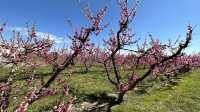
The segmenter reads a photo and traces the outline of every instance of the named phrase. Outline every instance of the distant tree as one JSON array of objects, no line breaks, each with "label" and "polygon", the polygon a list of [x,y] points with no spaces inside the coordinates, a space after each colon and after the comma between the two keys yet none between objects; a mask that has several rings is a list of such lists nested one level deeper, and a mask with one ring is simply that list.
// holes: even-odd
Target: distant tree
[{"label": "distant tree", "polygon": [[89,46],[83,50],[82,51],[77,58],[78,62],[81,64],[83,64],[81,65],[85,68],[84,72],[86,73],[89,72],[90,68],[91,68],[95,61],[95,54],[94,49],[95,51],[94,47],[95,49],[94,45],[91,45]]}]

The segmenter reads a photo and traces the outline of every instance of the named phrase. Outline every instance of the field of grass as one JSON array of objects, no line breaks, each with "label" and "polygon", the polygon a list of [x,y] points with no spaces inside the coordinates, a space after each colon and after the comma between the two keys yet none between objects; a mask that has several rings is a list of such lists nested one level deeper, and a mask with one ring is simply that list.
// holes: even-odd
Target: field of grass
[{"label": "field of grass", "polygon": [[[200,112],[200,70],[194,70],[179,77],[177,85],[172,85],[164,86],[157,82],[149,83],[155,85],[144,90],[140,88],[134,91],[129,92],[125,97],[125,101],[120,105],[112,107],[112,112]],[[93,68],[90,72],[84,74],[82,73],[75,73],[69,78],[66,73],[59,78],[67,78],[67,83],[71,86],[72,92],[77,98],[75,106],[80,106],[82,102],[96,102],[94,101],[102,102],[106,102],[110,98],[115,97],[115,92],[112,87],[110,83],[106,80],[105,74],[102,70],[97,68]],[[30,91],[36,87],[40,86],[40,80],[36,80],[33,85],[29,86],[23,86],[28,84],[23,80],[19,80],[14,83],[12,88],[13,88],[10,99],[10,103],[9,112],[12,112],[24,99],[25,94]],[[65,101],[67,98],[62,95],[56,95],[54,96],[47,97],[36,102],[29,107],[29,112],[45,112],[51,109],[53,105],[57,104],[61,101]],[[0,78],[7,76],[5,68],[1,68],[0,74]],[[51,69],[43,67],[37,71],[39,72],[47,72]],[[60,85],[53,84],[52,87],[57,87]],[[46,79],[50,76],[46,75],[44,79]]]}]

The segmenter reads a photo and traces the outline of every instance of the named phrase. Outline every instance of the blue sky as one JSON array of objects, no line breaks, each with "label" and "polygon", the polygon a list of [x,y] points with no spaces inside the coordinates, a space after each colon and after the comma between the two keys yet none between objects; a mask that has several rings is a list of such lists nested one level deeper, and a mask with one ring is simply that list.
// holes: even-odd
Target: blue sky
[{"label": "blue sky", "polygon": [[[71,29],[66,22],[69,18],[72,21],[74,28],[81,26],[88,25],[87,19],[83,15],[81,12],[81,8],[89,2],[91,7],[94,12],[98,9],[106,5],[110,6],[109,7],[109,11],[106,16],[105,21],[110,23],[108,30],[112,27],[115,31],[118,27],[119,9],[116,4],[116,0],[79,0],[81,3],[81,5],[77,3],[77,0],[0,0],[0,23],[7,21],[10,27],[22,28],[28,23],[36,23],[38,31],[43,32],[47,32],[59,37],[65,36],[71,33]],[[198,11],[200,11],[200,0],[142,0],[138,10],[137,16],[131,25],[138,38],[144,39],[148,36],[148,32],[152,33],[155,37],[165,41],[170,38],[174,40],[176,38],[180,35],[181,37],[185,37],[186,28],[189,23],[195,26],[194,35],[193,41],[191,47],[186,51],[189,52],[199,51],[200,46],[198,45],[200,42],[200,15]],[[107,38],[107,31],[106,31],[99,36],[101,37],[95,37],[91,39],[97,43],[103,38]]]}]

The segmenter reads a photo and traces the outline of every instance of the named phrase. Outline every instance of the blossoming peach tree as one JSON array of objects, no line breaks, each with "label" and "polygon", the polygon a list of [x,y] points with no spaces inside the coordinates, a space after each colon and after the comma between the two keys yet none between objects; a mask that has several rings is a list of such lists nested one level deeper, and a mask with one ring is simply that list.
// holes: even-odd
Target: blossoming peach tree
[{"label": "blossoming peach tree", "polygon": [[[129,91],[133,90],[134,88],[148,77],[152,75],[161,75],[163,74],[168,75],[172,75],[180,69],[186,67],[187,63],[182,63],[181,59],[185,58],[183,52],[185,48],[187,48],[191,41],[193,29],[189,24],[188,31],[186,36],[185,41],[178,43],[173,44],[172,42],[166,43],[161,43],[158,39],[154,39],[152,35],[149,35],[151,40],[149,44],[145,41],[142,46],[138,45],[138,40],[134,38],[134,36],[131,32],[132,29],[129,26],[135,16],[137,7],[139,2],[137,0],[133,8],[128,8],[128,0],[119,0],[118,3],[121,9],[120,13],[121,17],[119,21],[119,28],[115,33],[112,29],[109,34],[110,39],[103,41],[107,47],[107,51],[101,52],[100,58],[102,61],[106,72],[107,78],[112,85],[114,86],[116,91],[117,91],[118,97],[116,101],[112,102],[111,106],[114,105],[119,104],[123,102],[124,95]],[[127,62],[131,62],[131,73],[127,74],[120,71],[119,67],[123,64],[118,62],[126,62],[123,60],[128,60],[130,59],[133,61],[125,61]],[[147,65],[145,72],[142,74],[137,73],[137,69],[143,65]],[[123,58],[120,52],[131,53],[133,57],[131,58]],[[121,79],[125,74],[128,78],[127,80]],[[137,45],[136,49],[131,49],[133,45]]]},{"label": "blossoming peach tree", "polygon": [[[35,69],[40,67],[41,62],[34,59],[38,57],[43,58],[44,63],[51,66],[52,70],[50,78],[46,81],[39,87],[27,93],[25,101],[24,101],[16,108],[15,112],[26,112],[29,106],[36,101],[44,97],[57,94],[62,94],[66,95],[69,99],[67,103],[62,103],[52,109],[56,112],[70,112],[75,99],[75,96],[70,95],[69,91],[70,89],[68,85],[63,86],[63,88],[51,88],[50,85],[55,82],[60,73],[73,64],[73,61],[86,47],[91,45],[90,39],[90,35],[94,32],[97,36],[101,32],[104,26],[101,23],[106,12],[107,6],[99,11],[96,15],[93,15],[89,9],[85,7],[84,12],[85,16],[90,20],[91,26],[87,27],[82,27],[78,30],[74,32],[74,34],[70,37],[72,41],[71,48],[71,53],[66,53],[64,48],[56,51],[51,49],[53,45],[53,43],[48,37],[42,38],[37,37],[37,33],[34,26],[32,27],[27,27],[28,31],[28,35],[24,37],[19,32],[13,31],[13,37],[9,42],[9,38],[4,38],[3,34],[6,24],[3,24],[0,28],[1,43],[0,47],[1,59],[3,59],[1,63],[4,64],[10,64],[11,66],[10,73],[7,79],[3,81],[1,81],[0,86],[1,99],[0,102],[1,111],[7,111],[9,104],[9,97],[12,90],[12,83],[18,79],[19,75],[17,71],[22,70],[25,75],[30,76],[27,79],[28,84],[31,84],[35,77]],[[62,80],[58,82],[63,82]]]},{"label": "blossoming peach tree", "polygon": [[[82,27],[75,31],[73,35],[69,36],[72,42],[70,46],[70,54],[66,49],[68,48],[61,48],[58,50],[51,50],[54,45],[53,41],[49,39],[48,35],[44,38],[39,38],[34,26],[31,27],[27,26],[27,35],[23,35],[19,32],[13,30],[13,38],[5,38],[3,34],[6,24],[1,25],[0,30],[0,37],[1,41],[0,46],[0,59],[2,66],[8,65],[10,72],[6,79],[1,80],[0,85],[0,90],[1,96],[0,103],[1,111],[8,111],[9,101],[13,83],[22,78],[20,77],[23,73],[25,75],[24,79],[26,80],[28,85],[31,85],[35,79],[39,76],[35,70],[43,65],[50,65],[52,69],[49,77],[46,82],[41,79],[42,84],[38,87],[33,89],[26,94],[25,99],[15,110],[15,112],[26,112],[29,106],[38,100],[50,95],[62,94],[69,98],[67,102],[63,102],[52,108],[53,111],[58,112],[70,112],[75,101],[76,97],[71,94],[69,85],[64,84],[62,88],[54,88],[50,86],[55,82],[62,83],[66,81],[58,78],[64,70],[68,68],[76,62],[84,64],[86,68],[86,72],[88,72],[90,67],[94,64],[94,61],[101,63],[104,67],[106,76],[108,80],[113,86],[117,92],[118,97],[115,101],[111,102],[110,106],[123,103],[124,96],[128,91],[135,90],[133,89],[147,78],[147,77],[163,75],[170,76],[174,76],[184,70],[188,71],[194,67],[199,67],[200,63],[199,55],[192,56],[186,55],[182,52],[187,48],[191,41],[193,30],[189,24],[185,40],[178,43],[178,42],[161,43],[158,39],[156,39],[150,34],[150,40],[149,44],[146,39],[142,45],[137,44],[139,43],[132,32],[132,28],[129,26],[136,14],[139,2],[136,0],[134,7],[129,8],[128,0],[117,0],[120,10],[119,28],[115,33],[115,30],[111,29],[109,35],[109,39],[103,41],[106,47],[106,51],[99,48],[95,48],[94,44],[90,41],[90,37],[93,33],[99,35],[107,25],[102,24],[102,20],[106,13],[108,7],[105,7],[99,11],[94,16],[89,7],[84,8],[84,13],[91,24],[89,27]],[[143,74],[136,72],[143,65],[145,70]],[[131,73],[121,72],[120,66],[122,67]],[[43,58],[39,62],[37,58]],[[138,47],[131,47],[135,45]],[[122,78],[126,76],[127,79]]]}]

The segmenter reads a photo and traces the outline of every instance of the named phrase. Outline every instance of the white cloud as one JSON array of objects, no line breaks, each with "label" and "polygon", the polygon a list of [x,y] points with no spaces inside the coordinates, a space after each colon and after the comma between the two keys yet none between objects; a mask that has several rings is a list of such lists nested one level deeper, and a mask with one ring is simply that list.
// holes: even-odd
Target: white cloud
[{"label": "white cloud", "polygon": [[[66,39],[66,38],[59,36],[49,33],[43,32],[36,32],[36,35],[41,38],[47,38],[47,37],[51,40],[55,42],[55,44],[69,44],[70,43],[69,40]],[[13,31],[14,30],[22,33],[22,35],[28,35],[28,29],[24,27],[10,27],[10,30]]]},{"label": "white cloud", "polygon": [[41,32],[36,32],[36,35],[39,37],[43,38],[47,38],[47,37],[51,40],[55,42],[57,44],[63,43],[62,39],[63,41],[63,37],[60,37],[53,34]]}]

